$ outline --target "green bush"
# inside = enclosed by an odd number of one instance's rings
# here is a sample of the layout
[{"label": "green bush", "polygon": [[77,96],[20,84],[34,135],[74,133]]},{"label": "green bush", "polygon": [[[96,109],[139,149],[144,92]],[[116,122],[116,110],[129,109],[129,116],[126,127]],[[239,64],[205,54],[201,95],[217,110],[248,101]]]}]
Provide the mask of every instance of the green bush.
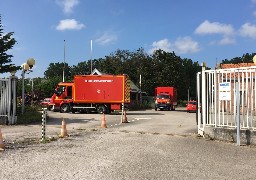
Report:
[{"label": "green bush", "polygon": [[153,106],[152,103],[147,101],[142,101],[142,103],[138,102],[134,101],[136,102],[132,102],[129,107],[129,110],[139,110],[150,109],[154,108],[154,104]]},{"label": "green bush", "polygon": [[38,105],[26,105],[24,109],[24,113],[22,115],[22,110],[21,106],[18,106],[17,109],[17,124],[28,124],[37,122],[41,122],[42,120],[42,107]]},{"label": "green bush", "polygon": [[178,106],[181,107],[186,107],[186,105],[188,101],[186,100],[182,100],[178,101]]}]

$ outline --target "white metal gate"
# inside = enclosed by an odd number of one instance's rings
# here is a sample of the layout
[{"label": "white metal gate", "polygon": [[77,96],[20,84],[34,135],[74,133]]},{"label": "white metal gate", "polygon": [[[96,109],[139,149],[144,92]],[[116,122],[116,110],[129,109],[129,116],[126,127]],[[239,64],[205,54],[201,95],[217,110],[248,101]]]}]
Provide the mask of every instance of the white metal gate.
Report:
[{"label": "white metal gate", "polygon": [[[236,118],[237,114],[240,114],[240,124],[241,129],[248,129],[255,130],[256,100],[256,65],[251,67],[233,68],[227,69],[207,70],[203,70],[197,74],[197,98],[198,106],[197,115],[198,129],[198,133],[202,135],[204,134],[204,130],[206,126],[219,127],[236,128]],[[236,90],[235,85],[238,81],[239,86],[240,102],[240,110],[236,106]]]},{"label": "white metal gate", "polygon": [[18,80],[16,76],[11,76],[7,79],[0,79],[0,117],[1,123],[3,123],[7,125],[11,125],[16,124],[17,118],[16,112],[17,110],[17,92],[16,94],[17,86],[17,80]]}]

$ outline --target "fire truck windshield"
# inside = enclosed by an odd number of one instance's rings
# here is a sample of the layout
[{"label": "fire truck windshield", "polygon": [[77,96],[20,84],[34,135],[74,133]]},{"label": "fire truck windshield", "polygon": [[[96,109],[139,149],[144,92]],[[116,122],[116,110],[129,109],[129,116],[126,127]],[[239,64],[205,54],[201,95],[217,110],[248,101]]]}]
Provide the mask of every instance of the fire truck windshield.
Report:
[{"label": "fire truck windshield", "polygon": [[160,94],[159,96],[158,94],[156,98],[159,99],[170,99],[170,96],[168,95]]},{"label": "fire truck windshield", "polygon": [[56,88],[56,92],[55,92],[57,96],[60,96],[64,91],[65,93],[65,86],[59,86]]}]

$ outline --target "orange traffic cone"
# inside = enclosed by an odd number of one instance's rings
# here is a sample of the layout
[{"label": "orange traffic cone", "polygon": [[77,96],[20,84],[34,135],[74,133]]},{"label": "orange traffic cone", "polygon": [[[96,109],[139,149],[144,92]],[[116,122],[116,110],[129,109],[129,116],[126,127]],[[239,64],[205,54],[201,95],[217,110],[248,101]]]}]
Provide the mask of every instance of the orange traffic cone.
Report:
[{"label": "orange traffic cone", "polygon": [[107,128],[106,122],[105,113],[103,113],[101,127],[103,128]]},{"label": "orange traffic cone", "polygon": [[62,124],[60,137],[64,137],[68,136],[66,127],[66,123],[63,117],[62,122]]},{"label": "orange traffic cone", "polygon": [[0,148],[2,151],[5,147],[2,136],[1,129],[0,130]]},{"label": "orange traffic cone", "polygon": [[122,123],[128,123],[126,114],[126,110],[125,112],[124,110],[123,119]]}]

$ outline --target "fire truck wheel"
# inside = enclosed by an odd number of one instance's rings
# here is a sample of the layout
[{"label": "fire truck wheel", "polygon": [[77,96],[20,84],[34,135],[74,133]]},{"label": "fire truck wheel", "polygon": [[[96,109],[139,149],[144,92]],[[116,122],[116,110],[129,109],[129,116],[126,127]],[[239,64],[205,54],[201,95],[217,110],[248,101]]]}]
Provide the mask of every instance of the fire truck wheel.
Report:
[{"label": "fire truck wheel", "polygon": [[99,105],[97,108],[97,112],[101,114],[108,112],[107,111],[107,110],[106,106],[103,105]]},{"label": "fire truck wheel", "polygon": [[75,112],[76,114],[76,110],[72,108],[71,112],[74,114]]},{"label": "fire truck wheel", "polygon": [[63,104],[62,106],[61,104],[60,111],[62,113],[68,113],[70,109],[69,105],[67,104]]},{"label": "fire truck wheel", "polygon": [[54,106],[50,105],[46,108],[50,111],[54,110],[53,109],[53,107]]}]

